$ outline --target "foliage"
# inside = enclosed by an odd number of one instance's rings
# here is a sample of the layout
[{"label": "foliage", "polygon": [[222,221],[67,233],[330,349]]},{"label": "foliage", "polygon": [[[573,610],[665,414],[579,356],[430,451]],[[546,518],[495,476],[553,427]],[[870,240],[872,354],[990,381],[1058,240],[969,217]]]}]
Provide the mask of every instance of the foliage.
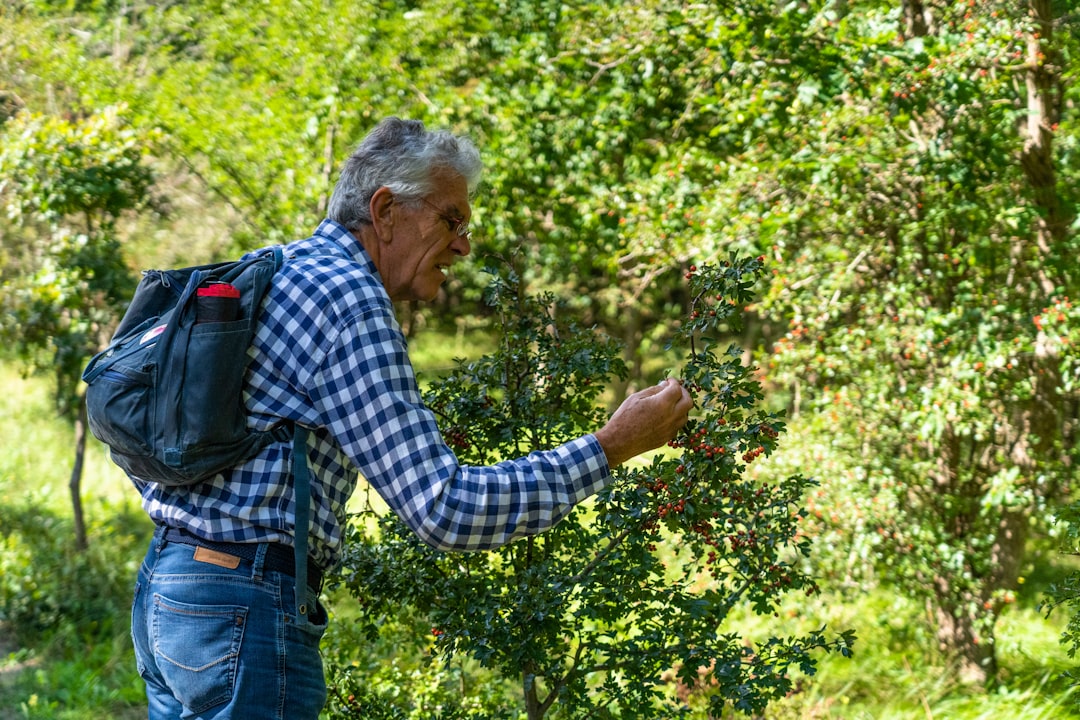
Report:
[{"label": "foliage", "polygon": [[0,304],[0,340],[11,346],[30,371],[51,371],[55,382],[56,409],[76,426],[74,458],[69,486],[74,512],[76,547],[84,549],[88,539],[80,492],[85,442],[85,395],[80,382],[82,370],[89,357],[104,346],[134,285],[125,265],[116,223],[125,215],[151,206],[154,173],[144,161],[152,140],[133,131],[123,115],[124,107],[113,107],[75,123],[23,112],[7,123],[0,134],[0,197],[17,231],[0,236],[5,244],[26,241],[26,246],[13,254],[19,261],[1,268],[5,293]]},{"label": "foliage", "polygon": [[[332,603],[341,613],[329,629],[322,646],[328,669],[330,690],[326,713],[330,717],[353,717],[416,720],[438,717],[447,720],[466,718],[494,720],[519,720],[521,713],[505,709],[513,706],[513,685],[468,661],[445,665],[430,662],[429,655],[432,639],[430,626],[423,614],[404,610],[382,619],[374,643],[364,637],[363,623],[352,623],[354,601],[341,591]],[[359,647],[366,648],[363,654],[356,653]]]},{"label": "foliage", "polygon": [[[1044,561],[1018,592],[1016,604],[1009,607],[998,623],[997,643],[1002,672],[999,684],[991,690],[970,688],[949,671],[947,660],[926,642],[925,604],[921,599],[900,594],[885,586],[859,593],[857,604],[826,589],[811,600],[785,601],[780,614],[786,632],[828,621],[831,626],[852,627],[858,634],[859,650],[852,659],[824,658],[814,679],[798,683],[798,691],[768,708],[769,720],[796,720],[808,718],[874,718],[878,720],[913,720],[927,717],[978,720],[1000,717],[1033,720],[1080,718],[1080,708],[1075,707],[1075,690],[1061,674],[1070,662],[1056,642],[1061,622],[1040,621],[1035,605],[1046,578],[1058,576],[1066,569]],[[753,633],[754,621],[749,618],[742,626]]]},{"label": "foliage", "polygon": [[[645,377],[669,330],[669,317],[693,298],[679,279],[690,265],[717,261],[733,248],[767,256],[774,275],[744,329],[742,345],[776,352],[769,403],[789,401],[793,436],[765,470],[822,468],[807,523],[820,538],[812,566],[858,592],[882,579],[929,602],[945,648],[992,676],[996,621],[1015,595],[1027,538],[1055,532],[1075,460],[1075,345],[1053,340],[1075,303],[1080,85],[1076,1],[881,0],[723,3],[397,0],[339,4],[299,1],[145,3],[39,1],[5,8],[0,72],[19,105],[82,117],[124,99],[136,128],[164,128],[169,157],[200,179],[207,207],[227,205],[244,224],[235,242],[302,233],[318,218],[335,162],[376,117],[395,112],[468,131],[479,139],[491,171],[473,209],[485,245],[500,252],[525,245],[535,262],[520,274],[525,286],[569,298],[558,312],[623,338],[628,384]],[[450,295],[479,300],[483,283],[463,269]],[[4,265],[30,262],[15,232],[5,229]],[[458,319],[472,309],[447,300],[439,307]]]},{"label": "foliage", "polygon": [[[1061,642],[1067,649],[1069,658],[1075,658],[1080,647],[1080,571],[1074,573],[1051,585],[1040,608],[1048,615],[1058,608],[1064,608],[1069,611],[1067,624],[1061,634]],[[1061,551],[1073,556],[1080,555],[1080,503],[1074,502],[1062,510],[1060,520],[1065,530],[1061,539]],[[1075,685],[1080,685],[1080,672],[1075,667],[1066,674]]]},{"label": "foliage", "polygon": [[[118,626],[123,629],[130,596],[130,586],[146,540],[145,527],[134,506],[106,507],[107,515],[115,515],[109,523],[92,528],[110,549],[98,548],[87,554],[71,553],[69,521],[51,511],[30,503],[9,502],[5,506],[0,552],[3,573],[0,583],[0,620],[14,630],[21,644],[33,645],[60,629],[64,623],[77,622],[79,632],[91,635],[106,635]],[[113,560],[113,553],[131,558],[128,562],[116,564]]]},{"label": "foliage", "polygon": [[[796,468],[812,460],[835,470],[814,503],[833,556],[833,578],[868,581],[883,577],[933,606],[941,645],[973,679],[995,676],[993,626],[1014,595],[1028,535],[1042,532],[1073,477],[1076,394],[1069,389],[1077,358],[1071,345],[1054,342],[1042,325],[1066,310],[1077,289],[1071,261],[1077,241],[1061,219],[1075,217],[1076,193],[1053,177],[1056,158],[1046,151],[1035,173],[1029,156],[1045,136],[1016,131],[1018,113],[1036,113],[1022,83],[1075,45],[1054,40],[1025,9],[1001,2],[934,7],[932,27],[905,26],[890,6],[867,3],[868,12],[817,14],[818,29],[834,27],[839,43],[830,51],[824,75],[798,61],[765,73],[760,92],[799,88],[799,122],[767,144],[748,148],[736,168],[742,181],[735,205],[720,210],[734,217],[732,235],[756,223],[762,248],[778,263],[775,280],[760,309],[774,327],[787,327],[775,343],[774,379],[789,388],[808,451],[789,461]],[[1046,93],[1062,92],[1051,72]],[[1045,116],[1046,131],[1057,130],[1055,117]],[[1033,42],[1044,54],[1029,58]]]},{"label": "foliage", "polygon": [[[1063,612],[1043,621],[1034,608],[1044,582],[1062,575],[1043,557],[1004,616],[998,640],[1007,687],[992,693],[973,693],[948,681],[942,666],[920,648],[922,604],[882,589],[852,599],[831,593],[829,587],[809,598],[794,592],[783,602],[779,617],[754,617],[748,609],[738,610],[731,622],[753,637],[775,633],[778,626],[791,633],[821,626],[857,628],[859,640],[854,658],[824,658],[812,683],[798,682],[800,691],[770,707],[767,717],[778,720],[814,717],[873,717],[882,720],[911,720],[928,716],[920,698],[925,697],[933,716],[961,720],[986,720],[993,717],[1028,720],[1072,718],[1070,691],[1058,681],[1058,673],[1070,663],[1056,637],[1066,618]],[[106,452],[92,448],[89,471],[99,478],[95,493],[107,496],[108,513],[92,511],[90,515],[111,518],[91,531],[112,541],[92,543],[91,555],[101,553],[100,572],[117,577],[107,583],[114,631],[81,632],[79,616],[63,615],[60,625],[20,646],[0,648],[0,709],[37,720],[145,719],[145,703],[126,627],[131,580],[151,527],[133,527],[138,511],[118,506],[122,497],[135,498],[123,473],[108,473]],[[322,647],[330,668],[356,664],[384,701],[404,710],[417,697],[447,697],[452,691],[466,709],[488,700],[489,713],[513,705],[511,690],[472,665],[457,661],[446,671],[442,663],[423,664],[432,641],[429,621],[397,612],[380,623],[378,641],[369,643],[353,620],[357,603],[343,591],[326,596],[333,618]],[[0,514],[14,525],[52,529],[41,541],[44,568],[57,567],[68,548],[57,540],[70,534],[63,496],[41,486],[63,482],[54,472],[56,459],[69,454],[71,427],[48,412],[51,390],[42,378],[22,379],[9,360],[0,364],[0,431],[17,442],[0,445]],[[56,583],[48,587],[66,595],[72,585]],[[37,543],[37,531],[28,531],[23,542]],[[784,446],[799,439],[790,432],[784,436]],[[412,716],[419,720],[431,706],[424,706]],[[0,646],[7,629],[0,622]],[[781,457],[774,454],[767,462],[770,467]],[[501,691],[502,704],[491,698]],[[129,532],[141,539],[124,539]]]},{"label": "foliage", "polygon": [[86,495],[91,545],[85,553],[75,553],[71,540],[73,517],[63,489],[65,476],[56,470],[70,457],[72,438],[71,423],[52,412],[54,388],[47,377],[22,377],[20,364],[9,355],[0,364],[0,436],[7,438],[0,448],[0,717],[42,720],[85,720],[104,717],[131,720],[145,714],[145,690],[136,670],[128,623],[132,584],[153,526],[140,509],[130,481],[109,462],[103,446],[87,448],[87,474],[95,478]]},{"label": "foliage", "polygon": [[125,213],[147,207],[155,175],[145,161],[152,138],[143,137],[128,125],[123,107],[114,107],[75,123],[29,113],[19,115],[4,127],[0,164],[0,198],[4,199],[7,217],[18,232],[4,235],[4,243],[26,243],[18,253],[25,261],[4,267],[4,297],[0,333],[35,370],[50,370],[57,381],[57,407],[70,417],[76,413],[80,393],[79,380],[85,360],[106,341],[134,284],[125,263],[116,223]]},{"label": "foliage", "polygon": [[[443,74],[454,62],[456,45],[447,41],[446,28],[456,23],[455,3],[443,3],[446,14],[419,12],[413,2],[228,2],[200,0],[186,3],[141,3],[120,12],[81,13],[65,18],[83,39],[81,66],[67,70],[82,82],[79,103],[91,107],[127,102],[135,127],[160,131],[168,158],[199,179],[209,197],[231,208],[238,220],[232,231],[236,249],[291,239],[310,231],[322,217],[339,161],[378,118],[393,114],[440,120],[457,95],[454,86],[432,90],[423,77],[429,67]],[[437,88],[444,78],[436,76],[430,83]]]},{"label": "foliage", "polygon": [[[578,508],[549,531],[490,553],[446,554],[423,545],[392,514],[378,518],[378,536],[356,524],[348,546],[344,584],[361,605],[370,628],[402,602],[428,614],[435,639],[433,653],[444,660],[465,654],[508,678],[520,677],[528,718],[541,718],[550,710],[561,717],[670,717],[690,710],[672,694],[671,682],[694,693],[714,714],[729,706],[751,715],[792,689],[791,671],[813,673],[818,652],[850,652],[853,636],[848,632],[829,638],[822,629],[749,643],[736,631],[723,629],[730,611],[745,604],[768,616],[788,591],[817,592],[816,584],[797,564],[809,551],[809,540],[800,531],[802,496],[812,482],[798,475],[772,485],[748,477],[745,469],[761,455],[772,453],[785,426],[779,415],[757,409],[762,392],[737,347],[718,352],[719,333],[736,326],[762,262],[732,257],[724,266],[689,273],[695,308],[679,333],[679,346],[688,358],[680,374],[697,397],[693,424],[674,444],[682,455],[656,457],[650,465],[622,472],[591,508]],[[445,436],[464,462],[485,464],[560,444],[597,426],[596,397],[604,380],[624,371],[614,343],[559,321],[552,296],[522,296],[516,274],[494,280],[487,295],[501,321],[502,334],[495,354],[461,366],[429,391],[427,403],[445,418]]]},{"label": "foliage", "polygon": [[124,710],[144,703],[145,691],[135,671],[127,621],[135,573],[149,537],[148,524],[135,504],[105,505],[99,515],[107,519],[88,528],[95,541],[87,552],[74,553],[71,541],[71,517],[46,506],[35,492],[23,497],[12,496],[11,478],[3,478],[0,488],[6,492],[0,515],[0,627],[4,640],[10,634],[22,650],[15,658],[30,670],[5,669],[5,681],[0,688],[0,705],[13,709],[19,706],[27,718],[68,718],[81,707],[86,717],[122,717]]}]

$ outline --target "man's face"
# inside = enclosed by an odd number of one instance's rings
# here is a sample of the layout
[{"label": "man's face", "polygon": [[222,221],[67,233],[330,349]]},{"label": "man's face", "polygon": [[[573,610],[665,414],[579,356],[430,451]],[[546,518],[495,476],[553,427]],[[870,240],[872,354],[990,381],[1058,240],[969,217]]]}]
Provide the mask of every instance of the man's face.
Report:
[{"label": "man's face", "polygon": [[435,176],[435,190],[415,208],[397,202],[392,210],[395,214],[392,239],[383,252],[379,269],[384,283],[392,300],[433,300],[446,277],[446,272],[457,258],[467,256],[471,248],[468,237],[459,235],[457,221],[468,222],[471,212],[465,179],[455,173],[443,172]]}]

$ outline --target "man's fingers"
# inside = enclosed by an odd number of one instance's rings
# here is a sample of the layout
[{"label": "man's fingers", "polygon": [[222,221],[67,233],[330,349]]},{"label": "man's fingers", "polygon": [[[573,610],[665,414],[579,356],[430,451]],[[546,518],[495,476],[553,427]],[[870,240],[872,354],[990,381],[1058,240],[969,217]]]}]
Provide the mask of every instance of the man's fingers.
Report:
[{"label": "man's fingers", "polygon": [[657,431],[666,435],[665,441],[674,436],[688,421],[689,413],[693,406],[693,400],[690,394],[680,381],[669,378],[660,384],[660,394],[654,398],[656,413],[654,417]]},{"label": "man's fingers", "polygon": [[693,398],[682,383],[673,379],[667,379],[667,383],[662,392],[670,394],[673,402],[674,410],[677,414],[688,414],[693,405]]},{"label": "man's fingers", "polygon": [[641,390],[636,393],[639,397],[646,398],[655,396],[664,392],[668,389],[668,382],[665,380],[658,384]]}]

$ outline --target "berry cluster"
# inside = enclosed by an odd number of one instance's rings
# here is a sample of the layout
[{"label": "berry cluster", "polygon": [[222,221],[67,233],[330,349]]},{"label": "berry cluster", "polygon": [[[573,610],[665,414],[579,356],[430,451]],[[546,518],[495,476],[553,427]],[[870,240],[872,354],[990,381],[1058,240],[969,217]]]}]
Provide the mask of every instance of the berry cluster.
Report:
[{"label": "berry cluster", "polygon": [[448,445],[461,450],[465,450],[469,448],[471,444],[464,430],[459,427],[454,427],[443,431],[444,438]]},{"label": "berry cluster", "polygon": [[661,519],[665,517],[670,513],[677,513],[682,514],[685,510],[685,499],[681,499],[675,502],[671,502],[660,506],[658,510],[658,515]]},{"label": "berry cluster", "polygon": [[765,424],[757,425],[755,431],[775,441],[779,436],[779,431],[772,426]]},{"label": "berry cluster", "polygon": [[[681,495],[677,488],[673,488],[659,478],[654,478],[653,482],[644,484],[644,487],[653,493],[658,494],[666,493],[669,500],[659,505],[656,511],[656,517],[662,519],[673,513],[682,514],[686,509],[687,497]],[[646,521],[642,527],[647,532],[653,532],[657,527],[656,521]],[[685,467],[680,465],[675,472],[682,475],[685,471]],[[683,483],[685,489],[689,489],[691,482],[687,481]]]},{"label": "berry cluster", "polygon": [[1068,297],[1061,299],[1055,299],[1052,305],[1043,308],[1041,313],[1034,316],[1033,320],[1037,329],[1041,331],[1047,326],[1057,323],[1064,323],[1067,319],[1066,313],[1072,309],[1072,304]]},{"label": "berry cluster", "polygon": [[758,457],[765,452],[765,448],[763,446],[759,446],[752,449],[743,454],[742,459],[748,464],[754,461]]},{"label": "berry cluster", "polygon": [[[707,459],[711,459],[726,454],[727,450],[724,446],[710,443],[705,441],[707,433],[707,428],[701,427],[691,435],[681,440],[677,438],[668,443],[669,447],[677,449],[685,448],[691,452],[702,454]],[[681,474],[683,469],[676,469],[677,473]],[[681,464],[679,468],[685,468]]]}]

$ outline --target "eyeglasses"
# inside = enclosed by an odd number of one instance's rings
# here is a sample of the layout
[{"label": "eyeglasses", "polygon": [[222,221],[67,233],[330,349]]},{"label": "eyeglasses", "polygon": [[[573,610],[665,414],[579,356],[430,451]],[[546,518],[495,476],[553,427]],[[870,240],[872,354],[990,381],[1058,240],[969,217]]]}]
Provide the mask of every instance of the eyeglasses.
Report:
[{"label": "eyeglasses", "polygon": [[460,218],[455,218],[444,213],[440,208],[423,198],[419,198],[419,200],[433,210],[440,219],[447,223],[449,229],[458,236],[462,237],[471,242],[471,232],[468,222]]}]

